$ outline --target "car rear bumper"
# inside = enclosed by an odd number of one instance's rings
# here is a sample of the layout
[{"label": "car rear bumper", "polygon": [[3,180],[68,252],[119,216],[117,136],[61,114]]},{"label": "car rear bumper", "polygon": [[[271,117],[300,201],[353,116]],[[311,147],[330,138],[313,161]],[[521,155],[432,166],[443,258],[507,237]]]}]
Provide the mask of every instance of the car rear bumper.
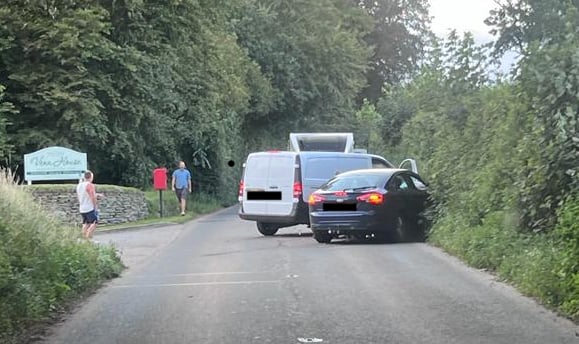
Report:
[{"label": "car rear bumper", "polygon": [[378,219],[374,211],[363,212],[361,211],[352,212],[336,211],[315,211],[310,213],[311,230],[321,230],[325,231],[338,232],[341,234],[345,234],[363,232],[383,231],[387,230],[387,226]]}]

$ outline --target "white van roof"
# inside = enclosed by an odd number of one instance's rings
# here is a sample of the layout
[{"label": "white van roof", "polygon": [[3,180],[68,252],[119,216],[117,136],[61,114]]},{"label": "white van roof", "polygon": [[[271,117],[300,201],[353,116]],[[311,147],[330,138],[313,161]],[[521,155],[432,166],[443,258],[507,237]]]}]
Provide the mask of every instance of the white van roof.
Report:
[{"label": "white van roof", "polygon": [[296,152],[289,151],[271,150],[272,151],[267,151],[253,152],[248,155],[248,157],[257,156],[273,156],[271,155],[280,156],[295,156],[299,154]]},{"label": "white van roof", "polygon": [[354,147],[354,140],[353,133],[290,133],[289,138],[289,145],[288,150],[296,152],[313,151],[340,152],[348,153],[353,151]]}]

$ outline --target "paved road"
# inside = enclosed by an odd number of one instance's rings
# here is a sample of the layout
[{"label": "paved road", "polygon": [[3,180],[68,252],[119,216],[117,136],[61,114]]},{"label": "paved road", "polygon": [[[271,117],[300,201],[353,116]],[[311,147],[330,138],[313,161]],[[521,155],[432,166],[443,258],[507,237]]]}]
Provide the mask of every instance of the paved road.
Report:
[{"label": "paved road", "polygon": [[448,344],[455,343],[524,344],[579,343],[576,326],[551,314],[485,274],[465,267],[454,259],[425,244],[370,244],[351,242],[338,242],[328,245],[317,244],[310,235],[297,236],[298,227],[283,230],[277,237],[261,237],[252,223],[239,220],[234,208],[183,226],[148,231],[101,234],[99,238],[117,241],[130,253],[141,258],[129,260],[132,268],[91,298],[64,323],[56,327],[48,343],[102,344],[121,343],[217,343],[221,344],[258,343],[344,343]]}]

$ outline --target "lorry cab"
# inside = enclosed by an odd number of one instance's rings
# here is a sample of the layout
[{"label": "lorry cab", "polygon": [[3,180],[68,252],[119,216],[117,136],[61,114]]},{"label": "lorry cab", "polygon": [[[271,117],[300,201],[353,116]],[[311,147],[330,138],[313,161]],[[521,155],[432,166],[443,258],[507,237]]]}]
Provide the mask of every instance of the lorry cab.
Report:
[{"label": "lorry cab", "polygon": [[289,151],[300,152],[314,151],[335,152],[349,153],[354,151],[354,140],[353,133],[290,133],[288,148]]}]

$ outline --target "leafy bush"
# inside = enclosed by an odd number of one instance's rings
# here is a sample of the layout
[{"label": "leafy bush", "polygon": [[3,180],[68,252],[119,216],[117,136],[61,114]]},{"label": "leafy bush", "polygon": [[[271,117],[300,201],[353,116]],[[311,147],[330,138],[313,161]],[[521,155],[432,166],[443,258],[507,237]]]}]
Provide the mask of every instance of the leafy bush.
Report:
[{"label": "leafy bush", "polygon": [[565,313],[569,314],[579,320],[579,222],[576,220],[579,219],[579,195],[568,198],[558,214],[559,222],[554,232],[557,243],[559,262],[557,271],[557,275],[562,279],[562,288],[564,296],[562,300],[562,308]]},{"label": "leafy bush", "polygon": [[516,285],[521,292],[539,299],[545,304],[558,309],[564,314],[579,321],[579,225],[576,221],[579,216],[579,200],[570,198],[559,213],[559,224],[553,232],[536,234],[521,233],[517,229],[515,215],[504,212],[494,212],[485,217],[482,226],[470,226],[464,216],[459,213],[448,214],[439,220],[430,236],[431,242],[462,259],[468,264],[477,268],[484,268],[495,272],[502,279]]},{"label": "leafy bush", "polygon": [[0,178],[0,342],[7,343],[16,341],[17,336],[30,325],[37,321],[45,319],[71,299],[96,287],[101,281],[117,276],[124,267],[112,246],[96,246],[89,242],[78,240],[80,236],[78,230],[70,227],[64,227],[54,218],[43,210],[26,190],[12,183],[13,177],[9,172],[1,171]]},{"label": "leafy bush", "polygon": [[[576,64],[578,40],[576,35],[567,35],[563,43],[544,48],[537,47],[520,63],[521,71],[516,80],[488,82],[488,72],[479,68],[488,63],[482,48],[474,48],[470,37],[460,39],[451,33],[448,40],[432,51],[432,56],[419,76],[406,86],[394,91],[395,97],[386,94],[380,103],[379,111],[385,121],[402,128],[402,138],[394,135],[399,144],[387,150],[417,158],[423,176],[427,179],[436,203],[437,217],[429,237],[431,241],[475,267],[492,270],[502,278],[514,284],[523,292],[575,319],[579,319],[579,224],[574,223],[579,218],[577,164],[579,112],[574,98],[579,82]],[[383,131],[384,141],[388,143],[393,131]]]}]

